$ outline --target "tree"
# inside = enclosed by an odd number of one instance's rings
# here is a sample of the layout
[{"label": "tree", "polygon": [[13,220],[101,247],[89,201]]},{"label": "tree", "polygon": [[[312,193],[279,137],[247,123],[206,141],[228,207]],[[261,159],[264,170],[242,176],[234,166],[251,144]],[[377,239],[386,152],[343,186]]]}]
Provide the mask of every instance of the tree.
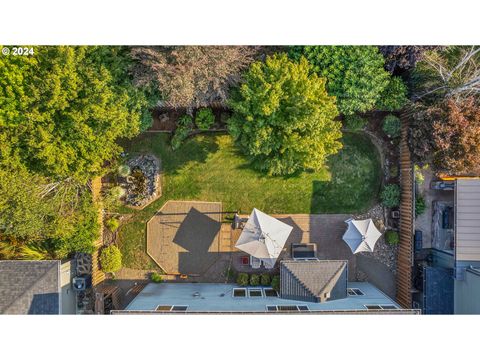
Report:
[{"label": "tree", "polygon": [[290,53],[291,57],[298,60],[301,56],[305,56],[312,66],[314,71],[320,76],[327,78],[327,89],[329,94],[336,96],[339,110],[343,115],[351,115],[357,112],[365,112],[374,109],[375,105],[380,98],[382,91],[388,86],[390,75],[384,68],[384,59],[375,46],[307,46],[303,47],[293,47]]},{"label": "tree", "polygon": [[378,110],[391,111],[396,111],[401,110],[403,106],[405,106],[408,100],[407,97],[407,88],[406,86],[400,77],[394,76],[390,80],[386,88],[383,90],[379,99],[377,102],[376,106]]},{"label": "tree", "polygon": [[452,98],[448,100],[440,106],[439,116],[434,118],[432,122],[434,148],[433,157],[433,162],[434,166],[437,171],[443,171],[452,174],[471,174],[480,175],[480,107],[475,101],[473,97],[471,97],[456,103]]},{"label": "tree", "polygon": [[115,140],[124,137],[131,137],[138,133],[142,114],[141,108],[147,103],[132,87],[125,86],[119,79],[122,73],[121,68],[110,68],[100,60],[108,56],[99,53],[105,50],[94,47],[41,46],[35,47],[35,57],[0,57],[0,68],[0,163],[15,168],[21,167],[56,180],[72,178],[83,184],[94,175],[102,174],[105,170],[105,162],[116,156],[121,150]]},{"label": "tree", "polygon": [[252,162],[253,166],[272,175],[288,175],[304,169],[318,170],[323,166],[327,156],[338,152],[342,145],[337,140],[341,138],[341,123],[334,120],[338,113],[335,104],[335,98],[326,93],[324,79],[311,72],[311,68],[304,57],[297,62],[290,61],[286,55],[267,56],[265,63],[255,61],[245,75],[244,82],[233,95],[230,104],[234,113],[229,123],[229,130],[239,146]]},{"label": "tree", "polygon": [[132,50],[131,55],[136,63],[133,69],[135,84],[142,86],[146,85],[158,87],[165,99],[165,105],[177,108],[186,108],[190,110],[196,107],[208,107],[215,103],[225,104],[228,97],[228,90],[239,82],[241,73],[253,60],[255,49],[251,47],[241,46],[173,46],[169,47],[137,47]]},{"label": "tree", "polygon": [[392,73],[407,70],[413,69],[418,61],[421,61],[425,52],[440,47],[436,46],[393,46],[379,46],[379,50],[383,55],[385,59],[385,67],[388,71]]},{"label": "tree", "polygon": [[438,49],[425,53],[423,60],[418,63],[412,76],[414,87],[414,99],[432,104],[440,102],[445,98],[452,98],[457,102],[472,96],[478,99],[480,92],[480,46],[450,46],[450,47]]}]

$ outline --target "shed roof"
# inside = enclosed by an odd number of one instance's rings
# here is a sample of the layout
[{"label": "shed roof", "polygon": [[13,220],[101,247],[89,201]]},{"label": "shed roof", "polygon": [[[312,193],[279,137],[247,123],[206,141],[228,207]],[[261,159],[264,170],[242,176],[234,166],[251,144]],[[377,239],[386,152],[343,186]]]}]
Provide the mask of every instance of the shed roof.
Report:
[{"label": "shed roof", "polygon": [[455,196],[455,208],[456,212],[455,227],[455,257],[457,261],[480,261],[480,180],[476,179],[459,179],[456,181]]},{"label": "shed roof", "polygon": [[0,261],[0,314],[60,314],[60,266],[61,262],[56,260],[40,261]]}]

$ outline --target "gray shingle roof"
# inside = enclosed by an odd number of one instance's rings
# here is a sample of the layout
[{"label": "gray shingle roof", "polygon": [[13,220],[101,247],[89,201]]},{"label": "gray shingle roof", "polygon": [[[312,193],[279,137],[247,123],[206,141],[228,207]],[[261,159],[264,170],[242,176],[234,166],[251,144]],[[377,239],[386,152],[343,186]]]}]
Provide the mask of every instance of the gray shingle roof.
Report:
[{"label": "gray shingle roof", "polygon": [[0,261],[0,314],[60,314],[60,261],[55,260],[43,261],[11,261]]},{"label": "gray shingle roof", "polygon": [[308,261],[285,260],[281,262],[281,266],[286,268],[290,273],[311,295],[320,299],[326,293],[330,293],[343,273],[347,266],[348,262],[344,260],[330,260]]}]

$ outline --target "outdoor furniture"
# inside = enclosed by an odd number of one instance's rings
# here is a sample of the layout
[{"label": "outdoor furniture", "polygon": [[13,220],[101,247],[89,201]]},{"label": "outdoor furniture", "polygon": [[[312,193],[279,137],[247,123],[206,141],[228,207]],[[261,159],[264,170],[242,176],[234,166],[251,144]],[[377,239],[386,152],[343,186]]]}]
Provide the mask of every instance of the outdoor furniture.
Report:
[{"label": "outdoor furniture", "polygon": [[241,265],[248,265],[250,264],[250,260],[249,256],[242,256],[240,259]]},{"label": "outdoor furniture", "polygon": [[[293,227],[254,208],[240,235],[235,247],[262,261],[272,268],[274,267],[278,257],[283,249]],[[257,266],[257,261],[254,265]]]},{"label": "outdoor furniture", "polygon": [[261,267],[262,261],[259,259],[252,256],[250,256],[250,264],[253,270],[254,269],[259,269]]},{"label": "outdoor furniture", "polygon": [[266,262],[262,261],[262,263],[266,270],[267,269],[272,269],[275,267],[273,266],[272,266],[271,262],[266,261],[268,262]]},{"label": "outdoor furniture", "polygon": [[360,252],[373,252],[375,244],[381,235],[380,231],[376,227],[372,220],[373,219],[360,220],[349,219],[345,221],[348,225],[348,229],[343,236],[343,239],[347,244],[350,248],[353,254]]}]

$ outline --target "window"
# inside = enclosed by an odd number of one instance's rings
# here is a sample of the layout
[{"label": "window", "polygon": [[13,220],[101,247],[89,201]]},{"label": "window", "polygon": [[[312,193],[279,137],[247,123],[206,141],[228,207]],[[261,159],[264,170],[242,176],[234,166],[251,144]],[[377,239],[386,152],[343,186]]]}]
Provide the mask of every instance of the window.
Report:
[{"label": "window", "polygon": [[172,311],[176,311],[183,312],[187,310],[188,306],[180,305],[174,305],[171,310]]},{"label": "window", "polygon": [[365,306],[367,310],[384,310],[397,309],[397,307],[396,306],[387,304],[388,305],[363,305]]},{"label": "window", "polygon": [[249,296],[252,297],[260,297],[264,296],[262,294],[262,290],[260,289],[249,289],[248,292],[249,292]]},{"label": "window", "polygon": [[268,312],[279,312],[286,311],[290,312],[295,311],[309,311],[309,309],[307,305],[267,305],[266,308]]},{"label": "window", "polygon": [[360,289],[356,288],[348,288],[347,291],[348,295],[351,296],[361,296],[365,295]]},{"label": "window", "polygon": [[233,297],[246,297],[247,295],[246,289],[242,288],[234,288],[233,291]]},{"label": "window", "polygon": [[267,297],[278,297],[278,292],[272,288],[265,288],[264,291],[264,296]]},{"label": "window", "polygon": [[171,311],[183,312],[187,310],[188,306],[184,305],[158,305],[156,309],[156,311],[160,311],[164,312]]}]

